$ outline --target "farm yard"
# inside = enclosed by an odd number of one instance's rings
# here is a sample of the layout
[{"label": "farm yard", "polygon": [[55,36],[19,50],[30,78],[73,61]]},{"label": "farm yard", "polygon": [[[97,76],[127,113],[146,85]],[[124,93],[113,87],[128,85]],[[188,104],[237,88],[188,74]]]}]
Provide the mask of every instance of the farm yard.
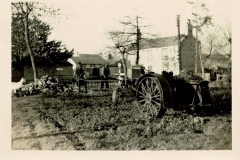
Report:
[{"label": "farm yard", "polygon": [[112,89],[104,90],[89,88],[89,93],[84,93],[64,92],[60,94],[53,94],[41,93],[34,95],[18,97],[12,97],[12,149],[15,150],[232,150],[232,127],[231,104],[231,90],[220,88],[210,88],[213,106],[209,109],[195,111],[187,110],[178,110],[168,109],[162,118],[151,119],[147,118],[140,112],[133,92],[124,89],[122,101],[118,106],[113,105],[111,101],[112,95]]},{"label": "farm yard", "polygon": [[[4,78],[6,73],[11,73],[12,84],[11,111],[11,142],[11,150],[49,150],[96,151],[100,150],[120,151],[145,150],[149,151],[174,150],[233,150],[232,127],[232,28],[230,11],[232,5],[229,1],[216,3],[212,2],[165,1],[146,3],[142,1],[132,3],[112,2],[106,3],[65,3],[15,2],[11,3],[11,67],[11,71],[4,71]],[[7,94],[2,90],[3,95]],[[106,12],[102,12],[103,7]],[[7,87],[4,82],[3,87]],[[106,86],[103,90],[104,82]]]}]

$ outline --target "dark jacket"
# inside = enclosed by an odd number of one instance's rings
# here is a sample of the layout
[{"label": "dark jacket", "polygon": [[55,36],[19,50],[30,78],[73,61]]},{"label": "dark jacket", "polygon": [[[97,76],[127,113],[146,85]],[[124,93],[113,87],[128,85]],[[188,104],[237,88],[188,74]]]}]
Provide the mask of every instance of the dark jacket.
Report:
[{"label": "dark jacket", "polygon": [[108,67],[104,67],[103,72],[102,71],[103,77],[104,77],[108,78],[110,73],[110,69]]}]

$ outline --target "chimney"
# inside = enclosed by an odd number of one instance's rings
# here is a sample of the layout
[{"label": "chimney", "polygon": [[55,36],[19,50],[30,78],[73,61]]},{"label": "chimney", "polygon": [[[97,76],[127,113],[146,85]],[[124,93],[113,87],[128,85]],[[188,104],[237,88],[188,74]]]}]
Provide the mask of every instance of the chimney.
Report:
[{"label": "chimney", "polygon": [[192,30],[192,26],[190,20],[188,18],[188,35],[192,35],[191,36],[193,35]]},{"label": "chimney", "polygon": [[108,55],[108,60],[111,60],[112,58],[112,56],[110,52]]}]

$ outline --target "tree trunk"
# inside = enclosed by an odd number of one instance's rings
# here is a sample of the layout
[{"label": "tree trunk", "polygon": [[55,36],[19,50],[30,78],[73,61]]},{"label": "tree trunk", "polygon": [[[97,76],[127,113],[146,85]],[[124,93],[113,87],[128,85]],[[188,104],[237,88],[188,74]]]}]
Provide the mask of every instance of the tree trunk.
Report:
[{"label": "tree trunk", "polygon": [[228,68],[228,87],[230,88],[231,87],[232,75],[232,61],[231,63],[232,55],[232,51],[231,38],[230,40],[230,54]]},{"label": "tree trunk", "polygon": [[201,66],[202,74],[202,78],[205,79],[205,75],[203,62],[202,57],[200,52],[199,55]]},{"label": "tree trunk", "polygon": [[24,30],[26,44],[27,46],[27,50],[30,56],[31,60],[32,67],[34,76],[34,81],[36,81],[38,77],[37,72],[36,66],[35,65],[34,56],[32,50],[30,46],[29,37],[28,22],[28,7],[26,7],[26,12],[24,16],[24,22],[25,32]]},{"label": "tree trunk", "polygon": [[124,79],[126,87],[128,87],[127,80],[127,73],[126,60],[124,56],[124,53],[121,53],[123,66],[124,72]]}]

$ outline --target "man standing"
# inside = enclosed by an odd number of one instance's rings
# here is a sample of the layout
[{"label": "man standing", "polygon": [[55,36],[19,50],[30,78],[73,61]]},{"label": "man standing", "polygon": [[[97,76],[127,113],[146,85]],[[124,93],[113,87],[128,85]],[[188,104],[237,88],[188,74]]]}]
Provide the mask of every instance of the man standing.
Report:
[{"label": "man standing", "polygon": [[87,82],[85,81],[86,77],[85,76],[85,72],[83,67],[81,63],[82,62],[79,62],[76,68],[76,70],[73,78],[75,78],[76,76],[78,83],[79,91],[80,93],[80,90],[81,86],[85,86],[86,94],[87,92]]},{"label": "man standing", "polygon": [[109,84],[108,79],[110,72],[108,64],[105,64],[103,69],[102,72],[102,78],[101,85],[101,89],[103,89],[104,85],[105,82],[106,84],[106,88],[109,88]]},{"label": "man standing", "polygon": [[74,78],[77,77],[78,81],[80,79],[84,79],[84,70],[82,66],[81,62],[79,62],[76,68],[76,69],[75,73]]}]

